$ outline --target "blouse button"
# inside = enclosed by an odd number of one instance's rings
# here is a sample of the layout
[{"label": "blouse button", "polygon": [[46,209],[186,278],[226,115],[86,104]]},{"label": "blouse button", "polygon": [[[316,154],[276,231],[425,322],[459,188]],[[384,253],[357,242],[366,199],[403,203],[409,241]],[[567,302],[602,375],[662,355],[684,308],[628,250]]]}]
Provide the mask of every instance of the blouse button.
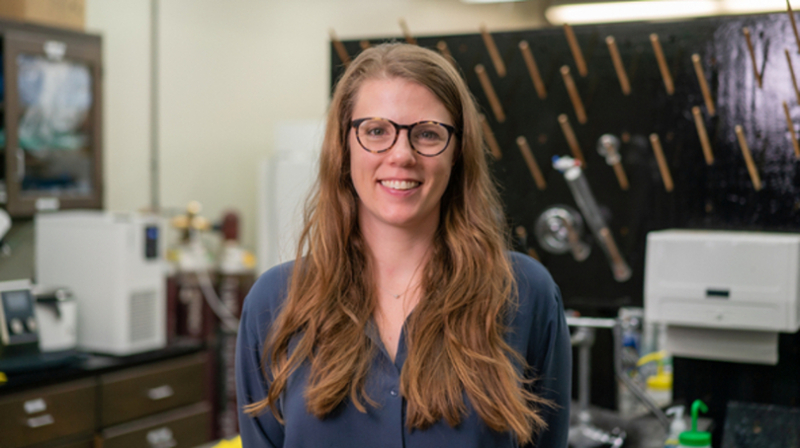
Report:
[{"label": "blouse button", "polygon": [[396,397],[398,394],[397,390],[392,389],[391,391],[390,389],[390,395],[394,397]]}]

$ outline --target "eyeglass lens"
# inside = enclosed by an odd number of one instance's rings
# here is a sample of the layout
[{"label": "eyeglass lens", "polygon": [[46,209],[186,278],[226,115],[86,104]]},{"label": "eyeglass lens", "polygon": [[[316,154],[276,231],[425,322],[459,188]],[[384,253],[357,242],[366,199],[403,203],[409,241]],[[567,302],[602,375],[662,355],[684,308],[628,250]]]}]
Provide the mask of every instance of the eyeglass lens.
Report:
[{"label": "eyeglass lens", "polygon": [[[409,133],[409,139],[413,148],[420,153],[426,155],[434,155],[445,149],[449,139],[449,132],[444,126],[434,123],[421,122],[413,125]],[[387,150],[395,143],[397,136],[397,129],[389,120],[371,119],[361,123],[357,130],[360,143],[368,150],[374,152],[379,152]]]}]

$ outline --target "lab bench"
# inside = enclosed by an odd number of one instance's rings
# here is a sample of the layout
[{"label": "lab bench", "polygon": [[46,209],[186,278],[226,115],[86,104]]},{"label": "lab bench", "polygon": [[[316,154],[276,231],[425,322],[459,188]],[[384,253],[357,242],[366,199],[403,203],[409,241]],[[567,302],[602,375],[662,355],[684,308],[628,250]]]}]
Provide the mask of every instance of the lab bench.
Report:
[{"label": "lab bench", "polygon": [[211,440],[212,408],[209,400],[208,355],[204,344],[187,341],[173,344],[163,349],[125,357],[82,355],[68,366],[26,373],[8,375],[8,381],[0,386],[0,448],[62,448],[193,447]]}]

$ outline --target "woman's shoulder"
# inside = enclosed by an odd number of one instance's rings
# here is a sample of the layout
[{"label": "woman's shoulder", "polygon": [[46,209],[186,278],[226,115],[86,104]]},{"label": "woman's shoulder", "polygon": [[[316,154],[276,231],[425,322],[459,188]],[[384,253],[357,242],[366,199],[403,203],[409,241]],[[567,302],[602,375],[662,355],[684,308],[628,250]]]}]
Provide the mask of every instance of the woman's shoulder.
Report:
[{"label": "woman's shoulder", "polygon": [[520,307],[528,309],[533,308],[542,311],[554,311],[563,308],[560,290],[548,270],[537,260],[525,254],[513,251],[509,251],[508,257],[514,272]]},{"label": "woman's shoulder", "polygon": [[261,325],[271,321],[279,312],[283,304],[288,290],[290,277],[293,271],[294,261],[277,265],[262,273],[251,288],[244,302],[242,311],[243,319],[251,319]]}]

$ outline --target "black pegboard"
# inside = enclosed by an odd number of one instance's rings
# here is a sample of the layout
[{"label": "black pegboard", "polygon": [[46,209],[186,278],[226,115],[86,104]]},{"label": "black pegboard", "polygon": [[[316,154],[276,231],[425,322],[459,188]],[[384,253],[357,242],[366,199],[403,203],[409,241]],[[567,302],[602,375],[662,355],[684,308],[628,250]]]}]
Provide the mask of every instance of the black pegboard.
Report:
[{"label": "black pegboard", "polygon": [[[784,50],[789,49],[796,73],[800,74],[800,56],[787,13],[707,18],[681,22],[606,24],[573,27],[588,64],[588,77],[579,76],[562,27],[492,33],[507,68],[507,76],[499,78],[480,34],[416,37],[419,45],[433,49],[444,40],[488,120],[502,150],[502,158],[491,161],[512,227],[525,226],[528,236],[526,244],[535,249],[560,286],[567,306],[595,316],[614,316],[620,306],[642,306],[645,243],[647,232],[669,228],[688,228],[771,231],[798,231],[800,227],[800,162],[796,161],[781,103],[787,101],[796,129],[800,114]],[[586,158],[586,176],[621,251],[634,273],[628,282],[615,282],[605,256],[595,242],[590,257],[579,264],[569,254],[553,255],[540,248],[534,236],[534,223],[543,210],[562,203],[577,208],[562,175],[551,168],[551,157],[571,154],[556,117],[566,112]],[[600,340],[594,351],[594,402],[613,408],[614,404],[609,342]],[[605,133],[630,136],[620,149],[631,189],[622,192],[611,167],[595,150],[598,138]],[[716,391],[714,401],[723,409],[712,415],[721,418],[728,399],[796,405],[797,390],[789,401],[777,391],[753,395],[733,386]],[[496,121],[473,67],[484,65],[508,118],[502,124]],[[579,125],[558,68],[568,65],[587,110],[588,123]],[[676,397],[694,399],[697,392],[691,385],[713,382],[718,369],[702,369],[697,381],[688,378],[688,371],[676,371]],[[743,127],[764,187],[756,192],[750,178],[733,128],[737,124]],[[547,99],[539,99],[517,44],[526,39],[547,87]],[[674,192],[666,192],[647,136],[658,133],[675,185]],[[604,38],[614,35],[633,89],[629,97],[623,94]],[[546,179],[547,189],[539,191],[516,144],[517,136],[525,136]],[[712,165],[706,165],[690,109],[700,105],[716,159]],[[712,117],[708,115],[690,57],[699,53],[718,113]],[[657,32],[675,84],[675,94],[667,95],[649,37]],[[750,28],[763,87],[757,85],[742,28]],[[800,372],[800,360],[795,356],[767,369],[779,376]],[[748,367],[721,362],[732,383],[748,382]],[[344,70],[342,63],[331,46],[332,85]],[[796,353],[797,338],[781,338],[782,353]],[[352,57],[361,51],[360,40],[342,42]],[[676,362],[676,367],[693,370],[695,361]],[[370,44],[386,41],[374,38]]]}]

